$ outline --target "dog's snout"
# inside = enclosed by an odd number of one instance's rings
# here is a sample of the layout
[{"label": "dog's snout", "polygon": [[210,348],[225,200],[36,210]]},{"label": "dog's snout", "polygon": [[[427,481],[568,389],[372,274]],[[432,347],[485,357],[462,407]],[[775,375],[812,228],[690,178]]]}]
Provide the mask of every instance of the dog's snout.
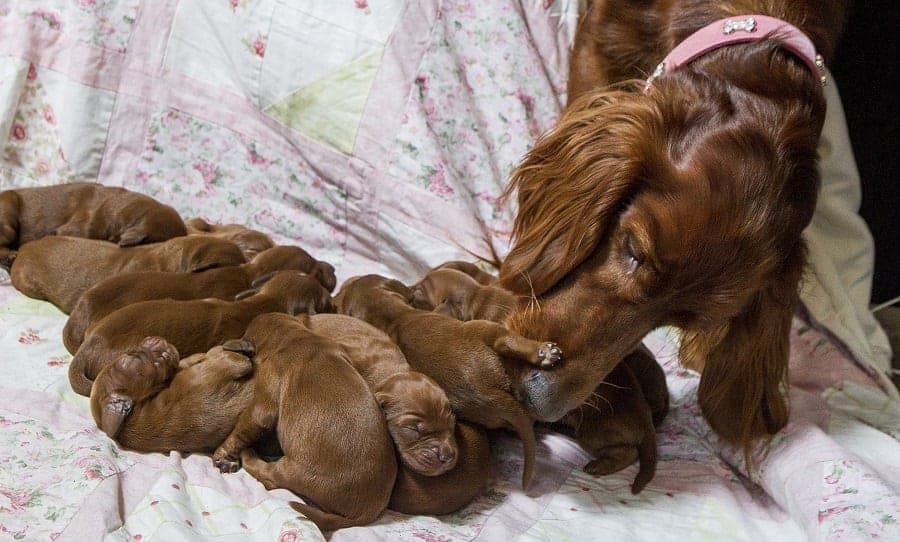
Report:
[{"label": "dog's snout", "polygon": [[440,446],[438,453],[438,458],[442,464],[446,464],[452,462],[456,459],[456,454],[454,450],[451,446],[445,444],[445,445]]}]

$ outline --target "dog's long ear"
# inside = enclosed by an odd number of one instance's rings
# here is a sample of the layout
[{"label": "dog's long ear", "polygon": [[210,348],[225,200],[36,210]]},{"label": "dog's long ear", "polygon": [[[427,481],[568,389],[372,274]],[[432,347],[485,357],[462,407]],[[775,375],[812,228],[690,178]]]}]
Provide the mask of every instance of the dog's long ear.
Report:
[{"label": "dog's long ear", "polygon": [[555,129],[538,142],[514,173],[506,191],[506,198],[515,190],[518,194],[518,209],[514,227],[515,244],[501,267],[500,279],[503,286],[518,294],[541,294],[549,289],[591,254],[601,240],[606,229],[630,195],[634,193],[641,178],[639,169],[651,162],[654,123],[650,122],[654,113],[644,99],[622,91],[588,93],[569,106]]},{"label": "dog's long ear", "polygon": [[249,358],[253,358],[256,352],[256,348],[254,343],[245,339],[233,339],[222,344],[223,350],[242,354]]},{"label": "dog's long ear", "polygon": [[794,277],[782,277],[778,285],[767,287],[756,294],[740,314],[717,331],[687,332],[683,338],[680,354],[683,365],[702,371],[698,399],[705,417],[718,435],[728,442],[743,448],[745,458],[749,460],[753,445],[759,438],[773,435],[785,426],[788,420],[788,406],[783,389],[787,379],[790,327],[797,300],[797,282],[802,271],[798,268]]},{"label": "dog's long ear", "polygon": [[192,218],[185,222],[185,226],[189,229],[196,230],[200,232],[208,232],[212,231],[212,225],[211,225],[201,217]]},{"label": "dog's long ear", "polygon": [[99,428],[111,438],[115,438],[121,429],[121,426],[130,414],[133,408],[133,401],[131,397],[116,393],[111,393],[104,401],[101,410]]}]

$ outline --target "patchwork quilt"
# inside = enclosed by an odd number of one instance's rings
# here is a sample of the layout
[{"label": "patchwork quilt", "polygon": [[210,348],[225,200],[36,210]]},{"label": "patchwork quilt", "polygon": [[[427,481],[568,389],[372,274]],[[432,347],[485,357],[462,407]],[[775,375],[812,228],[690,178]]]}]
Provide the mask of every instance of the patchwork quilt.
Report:
[{"label": "patchwork quilt", "polygon": [[[270,233],[279,242],[297,244],[336,266],[340,280],[359,273],[382,273],[410,282],[436,262],[487,253],[486,238],[505,251],[515,210],[500,197],[510,170],[561,112],[577,0],[303,0],[0,0],[0,189],[88,179],[141,191],[175,207],[184,215],[241,223]],[[493,475],[489,490],[462,511],[443,517],[413,517],[387,512],[376,524],[335,532],[334,540],[448,541],[453,540],[899,540],[900,532],[900,401],[877,365],[804,311],[795,318],[791,339],[791,422],[747,468],[740,453],[719,441],[702,418],[696,400],[698,376],[677,364],[678,332],[660,328],[644,340],[666,370],[673,408],[660,430],[660,463],[655,480],[638,496],[628,490],[637,466],[598,479],[580,471],[590,458],[576,443],[559,434],[541,433],[536,479],[527,493],[520,490],[521,446],[514,438],[499,433],[493,439]],[[222,476],[203,455],[140,454],[122,450],[95,427],[84,399],[67,387],[68,356],[59,338],[66,317],[51,305],[21,296],[0,270],[0,537],[20,540],[321,540],[324,535],[285,504],[294,497],[284,489],[269,492],[245,472]]]}]

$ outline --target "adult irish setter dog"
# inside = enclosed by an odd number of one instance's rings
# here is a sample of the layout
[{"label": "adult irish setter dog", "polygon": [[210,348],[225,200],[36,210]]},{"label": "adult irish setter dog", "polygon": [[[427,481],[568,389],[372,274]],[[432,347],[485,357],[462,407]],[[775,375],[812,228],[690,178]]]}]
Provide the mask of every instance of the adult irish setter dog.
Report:
[{"label": "adult irish setter dog", "polygon": [[[671,324],[682,329],[681,363],[702,373],[698,398],[705,417],[720,436],[747,451],[757,438],[776,432],[787,423],[788,410],[782,387],[786,380],[790,325],[806,256],[801,232],[811,220],[819,186],[816,151],[825,115],[822,64],[832,57],[845,15],[845,3],[834,0],[594,0],[583,19],[576,37],[569,82],[569,103],[558,125],[537,143],[513,175],[508,191],[517,191],[519,207],[514,229],[514,244],[501,269],[501,284],[527,299],[510,317],[509,326],[527,337],[554,337],[568,357],[553,370],[522,369],[519,397],[539,420],[554,421],[583,402],[616,364],[653,328]],[[697,57],[684,59],[685,49]]]}]

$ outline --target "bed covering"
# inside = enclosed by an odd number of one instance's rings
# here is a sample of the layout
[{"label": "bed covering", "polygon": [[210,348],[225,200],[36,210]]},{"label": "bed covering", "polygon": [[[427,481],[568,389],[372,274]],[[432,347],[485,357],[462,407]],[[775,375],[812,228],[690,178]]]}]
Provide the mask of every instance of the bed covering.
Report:
[{"label": "bed covering", "polygon": [[[578,1],[567,0],[303,0],[0,0],[0,189],[93,178],[146,193],[175,206],[183,215],[251,225],[336,264],[340,279],[366,271],[412,280],[431,264],[485,250],[484,235],[505,251],[513,214],[498,199],[511,168],[560,113]],[[580,472],[589,457],[567,437],[542,432],[536,480],[527,494],[518,488],[522,451],[516,439],[498,434],[494,443],[494,478],[488,491],[464,510],[444,517],[407,517],[389,511],[374,525],[336,532],[334,540],[448,541],[453,540],[900,540],[900,409],[895,390],[882,375],[891,352],[866,310],[872,245],[855,211],[860,191],[835,86],[829,82],[830,111],[822,151],[826,178],[820,210],[809,233],[813,265],[804,289],[805,310],[795,318],[791,344],[791,421],[752,470],[709,431],[696,403],[697,375],[677,365],[677,332],[659,329],[645,340],[667,371],[673,409],[659,431],[660,463],[655,480],[637,497],[628,490],[637,466],[599,479]],[[66,376],[69,359],[59,336],[66,317],[49,304],[22,297],[0,271],[0,537],[21,540],[321,540],[322,534],[285,504],[293,496],[282,490],[267,492],[245,472],[222,476],[206,457],[134,453],[121,450],[93,425],[85,399],[70,391]]]}]

